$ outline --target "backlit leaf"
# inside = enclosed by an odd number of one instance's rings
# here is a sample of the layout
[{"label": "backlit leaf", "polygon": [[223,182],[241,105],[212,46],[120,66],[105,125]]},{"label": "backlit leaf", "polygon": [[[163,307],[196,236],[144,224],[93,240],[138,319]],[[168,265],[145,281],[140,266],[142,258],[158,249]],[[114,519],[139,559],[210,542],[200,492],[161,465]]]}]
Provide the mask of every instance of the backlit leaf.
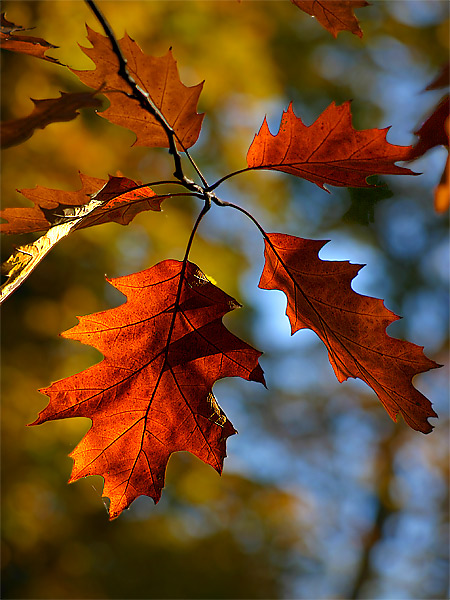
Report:
[{"label": "backlit leaf", "polygon": [[252,142],[247,155],[247,166],[252,169],[268,169],[282,171],[309,180],[325,190],[324,184],[349,187],[369,187],[366,178],[375,174],[413,174],[411,170],[396,166],[395,162],[408,159],[410,147],[391,145],[386,139],[387,129],[373,129],[358,131],[353,128],[349,101],[337,107],[333,102],[309,128],[294,114],[291,102],[287,112],[283,113],[279,131],[275,136],[270,133],[266,119]]},{"label": "backlit leaf", "polygon": [[412,377],[439,365],[425,356],[422,348],[409,342],[392,338],[386,334],[386,327],[399,318],[385,307],[382,300],[361,295],[353,291],[350,284],[362,266],[343,261],[322,261],[317,254],[326,242],[309,240],[278,233],[268,234],[265,246],[265,265],[259,284],[259,288],[282,290],[287,296],[287,315],[290,321],[292,334],[304,328],[312,329],[327,347],[329,359],[338,380],[342,382],[349,378],[359,378],[373,389],[393,420],[400,413],[411,428],[428,434],[433,428],[426,419],[437,416],[428,400],[412,384]]},{"label": "backlit leaf", "polygon": [[[185,86],[180,80],[176,63],[170,49],[164,57],[154,57],[145,55],[135,41],[126,35],[118,42],[127,61],[127,68],[134,79],[143,91],[147,93],[155,105],[175,132],[180,150],[191,147],[197,140],[200,132],[203,116],[196,113],[199,96],[204,83],[191,87]],[[95,70],[87,71],[72,70],[83,83],[95,89],[102,87],[102,91],[110,101],[110,108],[99,114],[111,122],[132,130],[137,136],[135,145],[154,147],[169,147],[167,135],[160,123],[148,111],[141,107],[137,100],[126,95],[132,92],[130,87],[119,74],[119,62],[107,38],[87,27],[89,40],[93,47],[81,49],[96,65]]]},{"label": "backlit leaf", "polygon": [[93,346],[105,354],[102,362],[78,374],[56,382],[42,392],[50,396],[50,401],[33,425],[56,419],[84,416],[92,419],[92,427],[70,456],[75,460],[70,482],[95,473],[105,479],[104,495],[110,499],[110,519],[115,518],[140,495],[148,495],[158,502],[164,483],[166,466],[171,453],[178,451],[189,451],[221,473],[225,451],[226,439],[236,431],[217,403],[212,392],[212,385],[221,378],[235,376],[264,383],[263,373],[258,363],[259,353],[227,330],[222,323],[222,316],[239,306],[237,302],[211,283],[195,265],[172,260],[166,260],[151,268],[136,274],[110,280],[111,284],[127,296],[127,302],[117,308],[81,318],[79,324],[63,335]]},{"label": "backlit leaf", "polygon": [[60,98],[45,99],[39,100],[31,99],[35,106],[31,113],[26,117],[2,122],[0,125],[0,132],[1,148],[7,148],[22,143],[31,137],[36,129],[44,129],[47,125],[57,122],[66,122],[74,119],[80,114],[76,111],[81,108],[92,107],[101,107],[101,102],[95,98],[93,93],[80,92],[72,93],[68,93],[60,92]]},{"label": "backlit leaf", "polygon": [[363,35],[358,22],[353,12],[354,9],[368,6],[369,2],[362,0],[292,0],[293,3],[306,13],[316,18],[318,22],[336,38],[339,31],[349,31],[361,38]]},{"label": "backlit leaf", "polygon": [[56,59],[45,55],[48,50],[59,48],[41,38],[24,35],[17,35],[16,32],[22,32],[28,29],[8,21],[5,17],[5,13],[1,13],[0,40],[0,47],[3,49],[29,55],[57,64],[64,66]]}]

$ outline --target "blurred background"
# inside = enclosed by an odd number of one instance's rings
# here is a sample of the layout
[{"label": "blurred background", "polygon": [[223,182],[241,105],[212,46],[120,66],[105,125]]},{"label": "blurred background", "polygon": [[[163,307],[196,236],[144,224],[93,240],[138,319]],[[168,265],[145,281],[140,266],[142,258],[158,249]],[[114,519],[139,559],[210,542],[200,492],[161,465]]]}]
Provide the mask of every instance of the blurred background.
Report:
[{"label": "blurred background", "polygon": [[[124,298],[104,280],[144,269],[166,258],[181,259],[201,201],[178,199],[164,201],[162,213],[140,213],[128,227],[112,224],[77,232],[60,243],[2,308],[2,597],[27,599],[216,598],[250,599],[442,599],[448,597],[448,420],[448,217],[433,211],[433,191],[445,166],[445,149],[439,146],[411,165],[420,177],[384,177],[376,189],[352,190],[331,188],[331,195],[311,183],[279,173],[253,172],[234,177],[218,188],[218,196],[249,209],[266,230],[331,241],[321,252],[321,258],[367,264],[352,285],[357,292],[385,299],[386,306],[405,318],[389,327],[389,334],[424,346],[427,356],[447,366],[417,377],[414,384],[431,400],[440,419],[427,437],[391,421],[373,392],[359,381],[338,383],[328,362],[325,348],[312,332],[302,331],[291,338],[283,294],[256,288],[263,265],[263,242],[255,226],[239,212],[214,206],[202,223],[190,259],[245,307],[225,317],[229,329],[265,353],[261,360],[269,389],[233,378],[214,385],[215,396],[240,434],[229,439],[223,477],[187,453],[175,453],[169,462],[166,487],[159,505],[142,496],[118,519],[110,523],[101,497],[102,479],[94,476],[67,486],[72,462],[67,456],[90,426],[88,419],[73,419],[27,428],[48,402],[38,389],[90,366],[102,358],[95,349],[57,337],[82,315],[117,306]],[[199,142],[190,151],[210,183],[245,166],[246,152],[265,115],[274,134],[290,101],[306,124],[311,124],[331,101],[351,100],[356,129],[391,127],[388,142],[405,145],[415,143],[413,133],[443,95],[442,90],[423,92],[448,58],[448,2],[422,0],[376,1],[357,12],[364,38],[343,31],[336,40],[314,20],[287,1],[241,1],[103,1],[99,3],[120,39],[125,31],[149,54],[161,56],[172,46],[184,84],[193,85],[205,79],[198,110],[206,114]],[[78,171],[101,179],[120,170],[127,177],[147,182],[169,178],[174,168],[166,150],[131,148],[135,135],[102,119],[89,109],[72,122],[52,124],[23,144],[4,151],[2,159],[2,196],[4,206],[28,205],[15,190],[37,186],[71,190],[80,188]],[[60,47],[47,53],[75,69],[93,68],[77,44],[88,46],[84,23],[101,30],[83,1],[3,1],[7,18]],[[7,51],[2,53],[2,119],[20,118],[32,111],[31,98],[54,98],[60,92],[86,89],[67,68]],[[18,236],[3,240],[3,261],[15,245],[30,241]]]}]

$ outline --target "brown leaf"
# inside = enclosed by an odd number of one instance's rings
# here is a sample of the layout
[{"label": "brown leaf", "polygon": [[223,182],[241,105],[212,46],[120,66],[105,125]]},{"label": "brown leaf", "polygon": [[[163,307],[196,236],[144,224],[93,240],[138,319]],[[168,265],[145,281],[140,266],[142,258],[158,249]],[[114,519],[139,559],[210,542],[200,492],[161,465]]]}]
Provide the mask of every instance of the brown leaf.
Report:
[{"label": "brown leaf", "polygon": [[[415,133],[419,138],[417,144],[413,146],[410,153],[409,160],[413,160],[422,156],[432,148],[441,145],[449,149],[449,113],[450,109],[449,102],[449,96],[447,93],[438,103],[432,113]],[[434,194],[434,203],[436,212],[442,213],[447,211],[450,205],[449,161],[448,156],[446,162],[441,178],[440,182],[435,189]],[[436,77],[424,90],[433,90],[449,87],[449,63],[446,63]]]},{"label": "brown leaf", "polygon": [[60,98],[46,99],[39,100],[31,99],[35,106],[32,112],[26,117],[2,122],[0,126],[1,148],[7,148],[22,143],[31,137],[36,129],[43,129],[48,125],[55,122],[65,122],[75,119],[79,114],[76,109],[91,107],[100,107],[101,103],[99,99],[94,98],[94,94],[85,92],[77,93],[68,93],[60,92]]},{"label": "brown leaf", "polygon": [[[449,155],[447,155],[446,163],[441,178],[440,182],[435,189],[434,198],[434,204],[436,212],[443,213],[449,209],[450,205],[450,166]],[[450,117],[447,117],[445,128],[448,136],[450,127]]]},{"label": "brown leaf", "polygon": [[94,195],[87,203],[79,207],[71,208],[73,212],[73,216],[70,220],[66,220],[49,228],[47,232],[32,243],[22,246],[16,248],[11,255],[1,266],[1,271],[3,275],[7,277],[6,281],[0,285],[0,303],[7,299],[26,279],[40,263],[56,244],[79,226],[87,216],[98,208],[100,203],[96,199]]},{"label": "brown leaf", "polygon": [[80,174],[82,188],[74,192],[67,192],[60,190],[51,190],[38,186],[33,189],[21,191],[24,195],[35,203],[34,208],[8,208],[0,212],[0,216],[9,222],[0,224],[0,231],[11,234],[28,233],[45,230],[45,234],[30,244],[16,248],[12,254],[1,266],[2,274],[8,278],[0,287],[0,304],[10,296],[26,279],[55,245],[74,230],[111,222],[127,225],[138,213],[148,210],[158,211],[165,196],[157,196],[147,185],[136,188],[137,183],[124,177],[110,177],[109,182]]},{"label": "brown leaf", "polygon": [[92,419],[92,427],[70,456],[75,460],[70,482],[89,475],[101,475],[105,481],[103,495],[110,498],[110,519],[115,518],[140,495],[148,495],[158,502],[164,483],[166,466],[171,453],[178,451],[189,451],[218,471],[222,471],[226,439],[236,431],[217,403],[212,392],[212,385],[221,378],[235,376],[264,383],[263,373],[258,363],[260,353],[229,332],[222,323],[222,316],[239,306],[237,302],[211,283],[193,263],[187,263],[185,272],[181,261],[167,260],[149,269],[133,275],[110,280],[111,284],[127,296],[127,303],[113,309],[81,318],[79,324],[63,335],[93,346],[104,354],[103,361],[78,374],[56,382],[42,392],[50,396],[50,401],[33,425],[51,420],[82,416]]},{"label": "brown leaf", "polygon": [[[190,148],[197,140],[200,132],[203,116],[196,112],[199,97],[204,83],[191,87],[186,87],[180,80],[176,63],[170,49],[164,57],[154,57],[145,55],[135,41],[126,35],[118,42],[126,59],[129,72],[144,92],[148,93],[151,99],[175,132],[180,150]],[[85,85],[98,89],[103,85],[103,92],[110,101],[110,107],[100,115],[115,124],[131,129],[138,136],[134,144],[150,147],[169,147],[167,135],[160,123],[133,98],[127,96],[132,90],[119,74],[119,62],[107,38],[87,27],[88,38],[93,48],[82,48],[86,55],[95,63],[96,67],[94,71],[82,71],[72,70]]]},{"label": "brown leaf", "polygon": [[433,81],[424,89],[426,90],[433,90],[443,88],[448,88],[450,84],[450,62],[448,62],[444,65],[443,65],[440,71]]},{"label": "brown leaf", "polygon": [[291,0],[295,5],[308,14],[316,18],[321,25],[331,33],[336,38],[339,31],[349,31],[361,38],[364,35],[359,26],[359,23],[352,11],[356,8],[361,8],[369,5],[369,2],[362,0]]},{"label": "brown leaf", "polygon": [[8,221],[0,225],[0,232],[8,234],[18,234],[36,232],[46,230],[55,225],[74,216],[73,209],[85,205],[94,193],[101,204],[82,224],[79,228],[113,221],[125,225],[129,223],[135,215],[142,211],[147,210],[159,211],[161,203],[164,198],[158,196],[147,186],[134,190],[139,184],[134,181],[124,177],[110,177],[109,181],[88,176],[80,173],[82,188],[72,192],[45,188],[41,186],[31,189],[26,189],[19,191],[35,205],[31,208],[7,208],[0,212],[0,217]]},{"label": "brown leaf", "polygon": [[137,214],[146,211],[160,211],[162,202],[166,196],[157,196],[149,186],[143,186],[136,188],[137,183],[125,177],[111,177],[102,191],[98,194],[97,199],[102,201],[101,205],[84,219],[76,229],[80,229],[111,222],[115,222],[122,225],[128,225]]},{"label": "brown leaf", "polygon": [[361,379],[372,388],[393,420],[400,413],[411,428],[428,434],[433,428],[428,422],[428,418],[437,416],[430,403],[412,384],[412,378],[418,374],[439,366],[423,354],[422,348],[411,343],[393,338],[386,334],[386,327],[399,318],[385,307],[382,300],[360,295],[352,290],[351,283],[361,267],[345,261],[322,261],[317,254],[326,242],[307,240],[282,234],[268,234],[265,246],[265,265],[259,284],[259,288],[282,290],[287,296],[287,315],[290,321],[292,334],[303,328],[313,329],[327,347],[329,359],[338,380],[342,382],[349,377]]},{"label": "brown leaf", "polygon": [[3,49],[29,55],[57,64],[65,66],[56,59],[45,55],[48,50],[59,48],[41,38],[21,35],[17,35],[15,31],[25,31],[28,29],[17,25],[5,19],[5,13],[1,13],[0,46]]},{"label": "brown leaf", "polygon": [[300,118],[295,115],[291,103],[287,112],[283,112],[279,131],[275,136],[270,133],[266,119],[252,142],[247,155],[248,167],[252,169],[269,169],[281,171],[309,180],[325,190],[324,184],[351,187],[369,187],[366,181],[367,176],[378,174],[414,174],[411,170],[395,166],[396,161],[408,159],[411,148],[393,145],[386,141],[386,135],[389,128],[357,131],[353,128],[349,101],[338,107],[333,102],[318,118],[311,126],[305,126]]}]

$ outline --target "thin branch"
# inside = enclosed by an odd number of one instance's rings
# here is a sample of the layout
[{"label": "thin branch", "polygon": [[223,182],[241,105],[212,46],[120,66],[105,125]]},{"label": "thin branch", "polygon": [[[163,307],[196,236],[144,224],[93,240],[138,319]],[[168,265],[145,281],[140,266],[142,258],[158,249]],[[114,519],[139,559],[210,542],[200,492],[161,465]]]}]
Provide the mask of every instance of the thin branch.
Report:
[{"label": "thin branch", "polygon": [[176,146],[176,134],[159,109],[154,103],[147,92],[144,91],[136,82],[129,72],[127,66],[127,61],[120,48],[114,33],[110,25],[101,11],[93,0],[85,0],[103,28],[112,45],[113,52],[117,56],[119,63],[119,68],[118,73],[131,88],[133,92],[132,96],[139,102],[142,108],[150,113],[158,122],[163,128],[167,136],[169,144],[169,151],[173,157],[175,165],[175,169],[174,176],[181,181],[187,180],[182,170],[181,157]]},{"label": "thin branch", "polygon": [[194,238],[201,221],[211,207],[211,202],[206,200],[201,212],[199,214],[191,232],[188,242],[183,260],[183,268],[181,273],[184,277],[185,268],[193,241]]},{"label": "thin branch", "polygon": [[207,187],[207,191],[212,191],[216,189],[218,187],[225,181],[230,178],[234,176],[245,172],[264,168],[262,167],[248,167],[228,174],[217,181],[211,186]]},{"label": "thin branch", "polygon": [[223,201],[218,198],[214,195],[212,199],[218,206],[230,207],[235,209],[241,212],[245,215],[254,223],[261,233],[265,239],[275,252],[276,252],[270,240],[265,231],[253,215],[241,207],[232,203]]},{"label": "thin branch", "polygon": [[167,185],[172,184],[181,185],[186,188],[184,181],[174,180],[163,180],[161,181],[151,182],[143,184],[140,184],[140,185],[130,189],[129,191],[133,191],[136,189],[138,189],[146,187],[152,187],[156,185]]},{"label": "thin branch", "polygon": [[197,165],[194,160],[191,156],[187,148],[183,145],[181,141],[179,141],[179,142],[182,147],[185,154],[193,167],[201,180],[205,188],[209,189],[208,183],[207,182],[200,169]]}]

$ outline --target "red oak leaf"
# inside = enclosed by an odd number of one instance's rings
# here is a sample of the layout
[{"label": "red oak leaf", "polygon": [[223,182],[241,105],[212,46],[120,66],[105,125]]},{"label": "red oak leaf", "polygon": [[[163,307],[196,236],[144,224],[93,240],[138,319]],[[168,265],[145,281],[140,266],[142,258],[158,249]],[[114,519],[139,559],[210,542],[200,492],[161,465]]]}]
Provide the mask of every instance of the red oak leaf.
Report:
[{"label": "red oak leaf", "polygon": [[5,13],[1,13],[1,17],[0,46],[2,49],[30,55],[47,61],[62,65],[57,59],[44,55],[50,49],[56,49],[58,47],[41,38],[29,36],[17,35],[17,31],[22,32],[28,29],[8,21],[5,17]]},{"label": "red oak leaf", "polygon": [[[434,196],[434,204],[436,212],[441,213],[447,211],[450,205],[450,157],[447,155],[446,163],[439,184],[436,186]],[[448,116],[445,127],[448,135],[450,132],[450,118]]]},{"label": "red oak leaf", "polygon": [[409,159],[410,147],[391,145],[386,139],[388,128],[357,131],[353,128],[349,101],[338,107],[333,101],[310,127],[304,125],[301,119],[294,114],[291,102],[287,112],[283,113],[279,131],[275,136],[270,133],[266,119],[252,142],[247,155],[247,166],[252,169],[268,169],[282,171],[309,180],[325,190],[324,184],[348,187],[370,187],[365,178],[375,174],[414,174],[411,170],[395,166],[396,161]]},{"label": "red oak leaf", "polygon": [[[127,68],[136,82],[149,96],[176,134],[180,150],[191,147],[197,140],[200,132],[203,116],[196,112],[199,97],[204,83],[189,88],[180,81],[176,62],[173,57],[170,49],[164,57],[154,57],[145,55],[135,41],[126,35],[118,42],[127,62]],[[127,96],[132,91],[130,87],[119,74],[119,62],[107,38],[87,27],[89,40],[93,48],[81,48],[97,67],[91,71],[82,71],[72,70],[82,82],[91,87],[102,90],[110,102],[110,107],[100,115],[115,124],[131,129],[138,136],[134,144],[150,147],[169,147],[167,135],[159,122],[134,99]]]},{"label": "red oak leaf", "polygon": [[400,413],[411,428],[428,434],[433,428],[428,422],[428,417],[437,417],[430,403],[412,384],[412,378],[417,374],[439,366],[423,354],[422,348],[411,343],[390,337],[386,333],[386,327],[399,318],[385,307],[382,300],[360,295],[352,290],[351,283],[361,267],[345,261],[322,261],[317,254],[326,242],[307,240],[283,234],[273,233],[267,235],[265,246],[265,265],[259,284],[259,288],[282,290],[287,296],[287,315],[290,321],[292,334],[304,328],[312,329],[326,345],[330,362],[339,381],[344,381],[349,377],[361,379],[372,388],[393,420]]},{"label": "red oak leaf", "polygon": [[95,98],[93,93],[68,93],[60,92],[60,98],[45,99],[39,100],[31,99],[35,106],[31,113],[26,117],[2,122],[0,125],[0,133],[1,147],[6,148],[19,144],[29,139],[37,128],[43,129],[48,125],[52,123],[69,121],[75,119],[79,113],[76,110],[87,107],[97,107],[101,106],[101,102]]},{"label": "red oak leaf", "polygon": [[430,149],[440,145],[449,146],[449,136],[446,127],[446,122],[449,117],[449,96],[447,95],[441,99],[433,112],[415,133],[419,137],[419,141],[411,150],[409,158],[411,160],[421,156]]},{"label": "red oak leaf", "polygon": [[166,260],[147,270],[109,281],[127,297],[127,302],[117,308],[80,318],[80,323],[63,336],[92,345],[105,354],[102,362],[78,374],[56,382],[43,391],[51,400],[33,425],[56,419],[85,416],[92,420],[92,427],[70,456],[75,460],[70,482],[89,475],[100,474],[105,480],[103,495],[110,498],[110,519],[116,518],[139,495],[148,495],[158,502],[164,483],[166,466],[171,453],[178,451],[189,451],[221,473],[225,455],[225,440],[236,432],[212,395],[212,385],[221,378],[235,376],[264,383],[263,373],[258,363],[260,353],[229,332],[222,323],[222,316],[239,306],[237,302],[211,283],[194,264],[172,260]]},{"label": "red oak leaf", "polygon": [[316,18],[321,25],[331,33],[336,39],[338,32],[347,30],[361,38],[363,35],[358,22],[353,12],[354,9],[368,6],[369,2],[362,0],[292,0],[293,3],[306,13]]},{"label": "red oak leaf", "polygon": [[[411,150],[409,159],[413,160],[423,155],[432,148],[441,145],[449,149],[449,129],[450,117],[449,96],[447,93],[439,102],[432,113],[415,133],[419,137],[419,141]],[[447,154],[447,159],[440,182],[435,189],[434,197],[435,210],[441,213],[447,211],[450,205],[449,164],[449,157]],[[437,76],[424,90],[434,90],[442,88],[448,88],[450,83],[449,74],[449,62],[442,67],[440,72]]]},{"label": "red oak leaf", "polygon": [[82,188],[76,191],[55,190],[37,186],[32,189],[25,189],[20,191],[25,197],[34,203],[34,207],[7,208],[0,212],[0,217],[8,222],[0,224],[0,232],[8,234],[18,234],[45,231],[63,219],[69,219],[76,215],[76,209],[85,205],[96,193],[96,199],[105,203],[88,216],[77,228],[82,228],[113,221],[125,225],[129,223],[135,215],[142,211],[147,210],[159,211],[163,198],[156,195],[148,186],[136,189],[139,184],[125,177],[110,177],[109,181],[88,176],[80,173]]}]

